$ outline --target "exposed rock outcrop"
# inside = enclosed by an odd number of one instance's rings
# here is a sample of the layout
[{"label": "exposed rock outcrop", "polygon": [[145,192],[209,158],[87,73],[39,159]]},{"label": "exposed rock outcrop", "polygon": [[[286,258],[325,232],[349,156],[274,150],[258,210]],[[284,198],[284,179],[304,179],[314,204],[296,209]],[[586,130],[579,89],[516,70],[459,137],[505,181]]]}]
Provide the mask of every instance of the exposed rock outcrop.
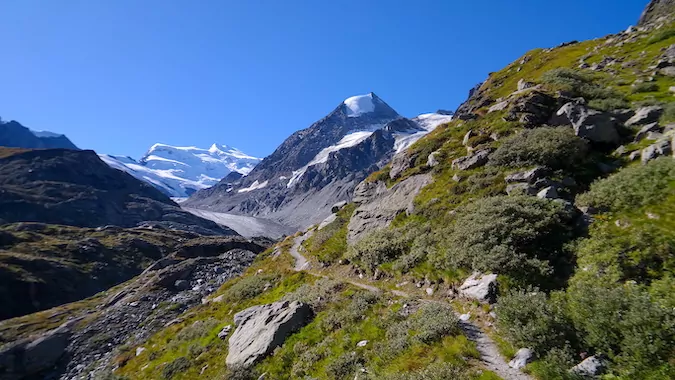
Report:
[{"label": "exposed rock outcrop", "polygon": [[270,353],[277,347],[281,346],[288,336],[308,323],[312,317],[312,311],[310,306],[296,301],[292,302],[285,301],[264,305],[254,306],[237,313],[234,318],[236,329],[229,339],[229,351],[226,361],[227,367],[249,367]]},{"label": "exposed rock outcrop", "polygon": [[513,359],[509,363],[509,367],[516,369],[521,369],[534,360],[535,356],[534,355],[534,351],[528,348],[520,348],[517,352]]},{"label": "exposed rock outcrop", "polygon": [[355,201],[361,204],[355,211],[350,220],[348,228],[348,241],[352,244],[359,240],[367,234],[375,230],[388,226],[399,213],[404,212],[412,213],[413,209],[413,200],[422,188],[433,181],[429,174],[411,176],[388,190],[383,182],[374,183],[364,182],[357,187]]},{"label": "exposed rock outcrop", "polygon": [[619,141],[619,135],[617,131],[617,121],[610,114],[588,108],[581,103],[571,102],[566,104],[557,111],[556,115],[559,120],[563,120],[567,124],[572,125],[577,136],[588,139],[593,142],[615,144]]},{"label": "exposed rock outcrop", "polygon": [[460,296],[470,299],[473,299],[482,302],[487,302],[492,303],[496,302],[498,289],[497,278],[497,274],[483,274],[476,272],[466,279],[459,289]]}]

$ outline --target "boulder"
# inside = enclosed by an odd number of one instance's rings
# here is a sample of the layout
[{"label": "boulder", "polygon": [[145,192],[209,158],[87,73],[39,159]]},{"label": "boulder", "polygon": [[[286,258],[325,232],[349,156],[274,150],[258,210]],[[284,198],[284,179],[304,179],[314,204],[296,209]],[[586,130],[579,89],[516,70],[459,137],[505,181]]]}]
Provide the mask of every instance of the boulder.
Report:
[{"label": "boulder", "polygon": [[543,189],[537,193],[537,197],[543,199],[555,199],[559,198],[559,194],[554,186],[550,186]]},{"label": "boulder", "polygon": [[507,185],[506,189],[506,193],[511,196],[512,195],[536,195],[537,193],[536,188],[533,187],[526,183],[513,183]]},{"label": "boulder", "polygon": [[468,146],[469,142],[470,139],[475,135],[472,130],[470,130],[464,135],[462,143],[463,146]]},{"label": "boulder", "polygon": [[391,167],[389,175],[392,180],[398,177],[405,171],[413,167],[418,156],[414,155],[410,156],[404,150],[403,152],[396,154],[393,158],[391,162]]},{"label": "boulder", "polygon": [[608,143],[613,144],[619,142],[619,135],[616,128],[617,120],[607,113],[588,108],[582,104],[571,102],[566,104],[557,111],[556,115],[559,121],[566,121],[565,124],[572,124],[576,135],[594,142],[601,143]]},{"label": "boulder", "polygon": [[544,178],[548,174],[548,170],[543,167],[536,167],[526,171],[518,172],[510,174],[505,177],[505,181],[508,183],[512,183],[523,182],[532,184],[539,179]]},{"label": "boulder", "polygon": [[643,107],[637,110],[634,116],[624,123],[628,126],[637,126],[644,125],[652,123],[657,122],[663,112],[662,107],[658,106],[650,106],[646,107]]},{"label": "boulder", "polygon": [[333,222],[337,219],[337,214],[333,213],[327,217],[321,222],[317,228],[317,230],[321,230]]},{"label": "boulder", "polygon": [[641,156],[641,160],[644,165],[649,161],[658,157],[668,155],[673,152],[670,140],[665,139],[656,142],[655,144],[651,145],[646,148],[642,150]]},{"label": "boulder", "polygon": [[647,124],[642,127],[637,133],[635,138],[635,142],[637,142],[641,140],[646,137],[649,132],[657,132],[661,129],[660,128],[657,122]]},{"label": "boulder", "polygon": [[595,377],[601,375],[604,371],[606,369],[607,363],[605,359],[599,356],[590,356],[572,368],[569,372],[576,375],[583,377]]},{"label": "boulder", "polygon": [[497,104],[492,105],[488,110],[488,113],[496,112],[497,111],[501,111],[507,108],[509,104],[509,101],[507,100],[496,103]]},{"label": "boulder", "polygon": [[227,325],[223,327],[223,328],[218,334],[218,338],[222,339],[223,340],[228,336],[231,330],[232,326],[231,325]]},{"label": "boulder", "polygon": [[76,320],[65,323],[59,327],[43,334],[32,339],[26,339],[3,347],[0,351],[0,378],[5,379],[20,379],[35,376],[55,366],[64,353],[70,341],[71,333],[71,327],[76,321]]},{"label": "boulder", "polygon": [[498,289],[497,274],[483,274],[476,272],[466,279],[459,289],[460,296],[470,299],[477,300],[481,302],[487,302],[492,303],[496,302]]},{"label": "boulder", "polygon": [[312,318],[312,311],[310,306],[296,301],[292,302],[285,301],[264,305],[254,306],[237,313],[234,318],[236,329],[229,339],[229,352],[225,362],[228,367],[249,367],[272,352],[276,348],[282,345],[288,336],[307,324]]},{"label": "boulder", "polygon": [[434,151],[436,152],[432,152],[428,157],[427,162],[427,166],[432,168],[439,165],[440,163],[438,160],[438,156],[440,155],[440,151]]},{"label": "boulder", "polygon": [[332,213],[336,213],[338,212],[345,207],[348,203],[347,201],[343,201],[336,203],[331,207],[331,211]]},{"label": "boulder", "polygon": [[535,84],[531,82],[528,82],[523,79],[520,79],[517,84],[517,91],[522,91],[530,88],[535,86]]},{"label": "boulder", "polygon": [[666,67],[659,69],[659,73],[662,75],[671,77],[675,77],[675,66],[670,66]]},{"label": "boulder", "polygon": [[518,369],[524,368],[528,364],[534,360],[534,353],[531,349],[527,348],[520,348],[517,352],[513,359],[508,363],[511,368]]},{"label": "boulder", "polygon": [[488,158],[493,149],[489,148],[480,150],[471,155],[459,158],[452,161],[452,168],[462,170],[468,170],[483,166],[488,163]]},{"label": "boulder", "polygon": [[530,127],[535,127],[546,123],[555,111],[556,105],[556,99],[550,95],[534,90],[529,93],[522,96],[514,101],[512,106],[505,118],[508,121],[519,121]]}]

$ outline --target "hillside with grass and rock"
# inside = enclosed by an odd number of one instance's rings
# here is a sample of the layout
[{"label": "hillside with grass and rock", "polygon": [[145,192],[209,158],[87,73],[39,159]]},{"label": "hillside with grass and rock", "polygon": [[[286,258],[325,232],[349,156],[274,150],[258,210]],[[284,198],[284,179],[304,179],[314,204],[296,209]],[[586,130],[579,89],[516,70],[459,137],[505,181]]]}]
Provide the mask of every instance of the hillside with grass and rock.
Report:
[{"label": "hillside with grass and rock", "polygon": [[[367,99],[348,99],[328,118],[296,134],[253,170],[250,178],[227,178],[212,189],[202,190],[188,204],[192,207],[217,199],[227,211],[274,214],[280,198],[300,193],[300,188],[287,189],[293,179],[320,193],[322,177],[330,187],[347,177],[351,189],[331,202],[322,198],[317,223],[279,241],[207,234],[175,226],[141,225],[131,229],[27,223],[0,226],[0,281],[11,281],[0,301],[14,305],[0,320],[0,379],[402,379],[518,380],[525,379],[675,379],[675,9],[671,0],[652,0],[636,25],[613,35],[531,51],[476,86],[451,118],[423,133],[404,149],[392,149],[394,122],[407,132],[412,125],[393,111],[357,118],[375,111]],[[318,133],[325,127],[333,133],[325,144],[337,144],[356,132],[353,123],[373,123],[376,116],[380,125],[352,146],[327,153],[325,161],[308,164],[325,149]],[[366,156],[373,160],[367,169],[357,165],[358,176],[338,170],[327,175],[332,163],[355,163]],[[70,288],[60,288],[66,270]],[[27,153],[8,149],[8,158]]]}]

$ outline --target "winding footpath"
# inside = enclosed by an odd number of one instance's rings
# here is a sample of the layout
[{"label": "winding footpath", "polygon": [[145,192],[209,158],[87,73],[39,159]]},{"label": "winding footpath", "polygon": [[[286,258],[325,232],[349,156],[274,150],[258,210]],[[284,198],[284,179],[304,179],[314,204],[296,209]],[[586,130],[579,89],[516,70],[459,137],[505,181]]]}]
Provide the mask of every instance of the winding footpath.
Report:
[{"label": "winding footpath", "polygon": [[[460,321],[460,325],[464,333],[469,339],[475,343],[477,349],[480,354],[480,359],[483,364],[488,370],[492,371],[505,380],[533,380],[533,378],[517,369],[511,368],[499,352],[497,345],[480,327],[469,321]],[[311,269],[308,260],[299,252],[302,248],[302,243],[311,237],[313,233],[306,233],[295,238],[293,246],[289,250],[291,255],[295,260],[294,270],[299,271]],[[358,287],[376,293],[382,293],[382,289],[373,286],[358,282],[349,280],[342,280]],[[409,294],[398,290],[392,290],[391,293],[400,297],[409,297]],[[433,302],[447,304],[441,301],[433,301],[421,299],[424,302]]]}]

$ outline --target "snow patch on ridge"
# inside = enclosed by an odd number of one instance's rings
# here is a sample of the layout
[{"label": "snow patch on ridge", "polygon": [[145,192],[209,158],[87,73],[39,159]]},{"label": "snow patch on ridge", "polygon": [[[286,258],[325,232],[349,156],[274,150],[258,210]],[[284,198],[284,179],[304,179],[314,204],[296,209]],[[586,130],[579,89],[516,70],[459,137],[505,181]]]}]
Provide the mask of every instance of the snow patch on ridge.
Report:
[{"label": "snow patch on ridge", "polygon": [[327,147],[322,150],[307,164],[301,168],[294,171],[287,185],[288,188],[292,187],[305,173],[309,167],[319,164],[327,162],[330,153],[334,152],[357,145],[372,135],[377,130],[384,126],[380,124],[372,125],[364,131],[358,131],[352,132],[344,136],[337,144]]},{"label": "snow patch on ridge", "polygon": [[265,181],[261,183],[257,180],[250,186],[239,190],[238,189],[238,193],[248,192],[264,188],[268,185],[268,181]]},{"label": "snow patch on ridge", "polygon": [[347,117],[357,117],[361,115],[366,113],[370,113],[375,111],[375,106],[372,93],[371,94],[355,96],[349,98],[344,101],[344,103],[347,108]]},{"label": "snow patch on ridge", "polygon": [[448,123],[452,120],[452,116],[433,113],[426,114],[422,114],[412,119],[412,120],[424,130],[409,134],[396,134],[395,137],[396,138],[394,148],[396,153],[404,151],[417,141],[432,131],[437,127],[442,124]]}]

